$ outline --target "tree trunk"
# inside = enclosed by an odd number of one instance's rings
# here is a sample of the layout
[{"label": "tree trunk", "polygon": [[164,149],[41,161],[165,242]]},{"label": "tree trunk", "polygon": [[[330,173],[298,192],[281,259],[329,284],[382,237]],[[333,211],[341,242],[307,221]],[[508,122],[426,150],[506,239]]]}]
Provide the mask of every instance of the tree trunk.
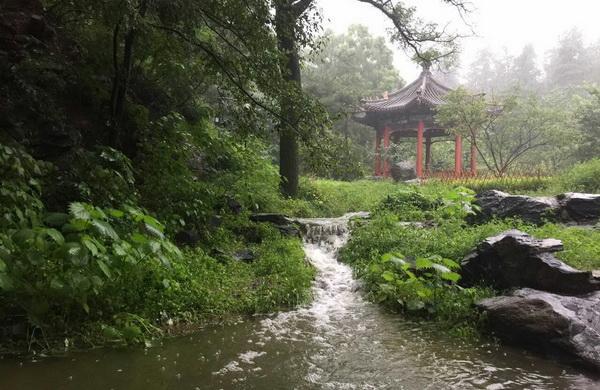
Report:
[{"label": "tree trunk", "polygon": [[288,82],[288,86],[293,92],[283,91],[280,101],[281,117],[279,126],[280,142],[280,165],[281,191],[286,196],[295,197],[298,191],[299,173],[297,130],[299,119],[298,109],[294,99],[301,90],[301,80],[300,63],[296,39],[296,26],[298,16],[290,4],[278,4],[276,8],[276,31],[279,49],[284,54],[280,66],[283,78]]},{"label": "tree trunk", "polygon": [[[121,123],[124,111],[126,100],[131,78],[131,74],[134,60],[134,49],[136,38],[138,32],[135,24],[129,27],[124,37],[124,45],[122,62],[119,65],[118,56],[118,44],[119,32],[121,21],[116,26],[113,35],[113,54],[114,70],[115,74],[113,80],[111,99],[110,134],[109,144],[116,149],[121,150],[132,157],[134,153],[133,150],[123,150],[122,130]],[[142,19],[146,13],[148,4],[147,0],[140,1],[139,16]],[[134,134],[129,136],[134,139]],[[135,142],[130,142],[130,144],[135,144]]]}]

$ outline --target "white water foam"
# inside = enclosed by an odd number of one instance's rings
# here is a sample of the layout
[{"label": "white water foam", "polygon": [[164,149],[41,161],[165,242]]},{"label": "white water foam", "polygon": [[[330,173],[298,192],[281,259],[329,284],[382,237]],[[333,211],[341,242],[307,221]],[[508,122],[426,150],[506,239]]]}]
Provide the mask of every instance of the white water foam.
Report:
[{"label": "white water foam", "polygon": [[[260,346],[274,339],[292,342],[298,342],[304,340],[308,337],[325,348],[333,348],[327,341],[327,332],[336,333],[340,321],[355,312],[354,307],[366,304],[361,297],[355,293],[358,286],[349,267],[336,261],[337,252],[348,240],[348,223],[352,217],[364,217],[366,213],[351,213],[339,218],[303,219],[296,220],[302,225],[304,236],[304,249],[306,256],[317,271],[317,276],[313,286],[313,300],[310,305],[292,311],[279,313],[273,317],[263,319],[260,323],[260,327],[256,335],[260,339],[254,345]],[[240,371],[240,364],[250,366],[255,364],[255,359],[265,354],[265,352],[249,351],[240,355],[226,366],[214,374],[221,375],[234,371]],[[307,379],[312,383],[318,381],[319,374],[317,370],[312,370]],[[309,333],[306,326],[298,326],[301,324],[309,324],[314,331]]]}]

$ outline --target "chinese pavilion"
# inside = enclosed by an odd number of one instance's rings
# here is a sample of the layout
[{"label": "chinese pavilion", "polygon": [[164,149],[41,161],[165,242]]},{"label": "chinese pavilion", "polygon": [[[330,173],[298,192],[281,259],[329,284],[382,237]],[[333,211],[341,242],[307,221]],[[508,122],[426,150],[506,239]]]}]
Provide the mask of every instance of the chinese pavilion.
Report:
[{"label": "chinese pavilion", "polygon": [[[383,140],[383,148],[388,148],[391,142],[397,142],[401,138],[416,137],[416,174],[419,179],[431,175],[431,153],[432,137],[447,137],[451,135],[447,131],[436,124],[434,119],[436,106],[444,104],[444,96],[452,90],[433,78],[428,65],[424,65],[420,76],[413,82],[403,88],[390,93],[385,92],[382,98],[374,99],[366,99],[361,101],[361,110],[355,116],[355,120],[374,128],[376,132],[375,141],[375,176],[389,177],[391,172],[391,165],[389,158],[385,158],[382,165],[381,145]],[[455,165],[453,175],[458,178],[464,174],[462,167],[462,140],[460,135],[454,135],[455,149]],[[475,148],[471,144],[470,163],[470,175],[476,175],[476,161]],[[425,147],[425,163],[423,166],[423,143]]]}]

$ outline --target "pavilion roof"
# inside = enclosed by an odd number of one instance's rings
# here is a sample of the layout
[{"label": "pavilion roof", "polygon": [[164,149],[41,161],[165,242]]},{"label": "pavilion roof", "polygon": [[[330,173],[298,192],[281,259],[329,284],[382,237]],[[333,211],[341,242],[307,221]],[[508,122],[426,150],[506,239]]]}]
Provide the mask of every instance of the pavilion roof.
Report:
[{"label": "pavilion roof", "polygon": [[424,66],[423,70],[417,79],[408,85],[400,89],[390,93],[382,98],[368,100],[364,98],[361,102],[362,111],[367,112],[378,112],[401,111],[409,106],[413,106],[413,103],[432,106],[436,106],[444,103],[444,96],[453,89],[442,84],[433,78],[428,66]]}]

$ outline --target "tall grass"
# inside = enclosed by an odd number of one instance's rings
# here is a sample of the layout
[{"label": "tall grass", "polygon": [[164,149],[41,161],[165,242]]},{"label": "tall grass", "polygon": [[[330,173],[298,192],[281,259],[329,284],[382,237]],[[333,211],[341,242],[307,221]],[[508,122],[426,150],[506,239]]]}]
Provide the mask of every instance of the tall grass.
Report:
[{"label": "tall grass", "polygon": [[513,174],[501,177],[498,177],[490,173],[476,176],[465,176],[457,178],[451,177],[438,177],[427,180],[428,183],[439,183],[452,186],[461,186],[469,188],[478,193],[488,190],[494,189],[514,193],[535,192],[543,190],[549,186],[553,182],[553,177],[548,175],[535,175]]}]

